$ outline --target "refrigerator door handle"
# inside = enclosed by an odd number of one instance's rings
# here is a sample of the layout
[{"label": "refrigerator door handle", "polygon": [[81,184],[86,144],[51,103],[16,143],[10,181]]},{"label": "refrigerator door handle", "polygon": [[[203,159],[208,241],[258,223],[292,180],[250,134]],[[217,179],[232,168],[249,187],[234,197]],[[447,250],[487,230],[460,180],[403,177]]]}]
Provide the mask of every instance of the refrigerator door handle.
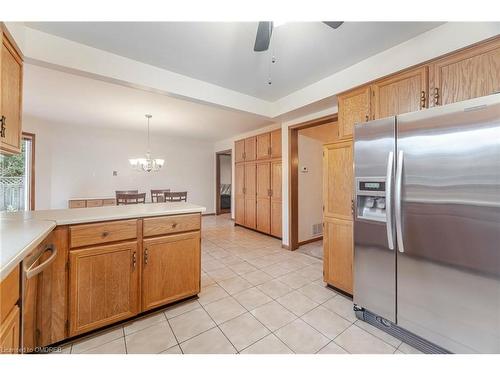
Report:
[{"label": "refrigerator door handle", "polygon": [[392,178],[394,162],[394,154],[391,150],[388,155],[387,167],[386,176],[386,223],[387,235],[388,245],[389,249],[394,250],[394,239],[392,217]]},{"label": "refrigerator door handle", "polygon": [[401,204],[402,198],[402,181],[403,165],[404,155],[402,149],[398,153],[397,167],[395,179],[395,194],[394,205],[397,243],[399,252],[403,253],[404,251],[403,237],[402,226]]}]

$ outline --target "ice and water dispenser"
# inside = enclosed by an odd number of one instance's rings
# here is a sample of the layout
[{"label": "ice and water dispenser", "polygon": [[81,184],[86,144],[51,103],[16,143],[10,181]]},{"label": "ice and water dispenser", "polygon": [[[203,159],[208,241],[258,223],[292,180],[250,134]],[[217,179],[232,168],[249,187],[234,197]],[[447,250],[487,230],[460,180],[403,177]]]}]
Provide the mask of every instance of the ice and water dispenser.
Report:
[{"label": "ice and water dispenser", "polygon": [[356,186],[357,208],[356,217],[360,219],[372,221],[386,222],[386,195],[385,197],[386,186],[385,177],[375,178],[377,177],[367,177],[363,178],[356,178]]}]

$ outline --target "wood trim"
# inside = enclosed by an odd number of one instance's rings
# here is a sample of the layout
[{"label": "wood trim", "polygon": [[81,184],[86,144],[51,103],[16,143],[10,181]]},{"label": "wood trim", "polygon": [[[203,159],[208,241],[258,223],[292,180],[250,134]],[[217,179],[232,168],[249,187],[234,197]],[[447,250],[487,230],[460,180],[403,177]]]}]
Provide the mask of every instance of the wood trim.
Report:
[{"label": "wood trim", "polygon": [[288,128],[289,152],[288,164],[289,168],[289,182],[288,186],[289,194],[289,250],[296,250],[300,245],[298,239],[298,219],[299,215],[298,208],[298,134],[299,130],[313,127],[337,121],[338,119],[338,113],[336,113],[291,126]]},{"label": "wood trim", "polygon": [[36,137],[34,133],[22,132],[22,136],[21,141],[28,138],[31,142],[31,156],[30,185],[30,210],[35,210],[35,154],[36,150],[35,145]]},{"label": "wood trim", "polygon": [[231,156],[231,166],[233,163],[232,150],[230,149],[228,150],[227,150],[216,152],[216,184],[215,188],[216,200],[216,210],[215,215],[219,215],[221,214],[230,212],[230,210],[226,209],[222,210],[220,207],[221,204],[220,199],[220,193],[219,195],[220,189],[220,156],[223,155],[227,155]]},{"label": "wood trim", "polygon": [[319,237],[312,238],[304,241],[302,241],[298,243],[299,247],[307,244],[323,240],[323,236],[319,236]]},{"label": "wood trim", "polygon": [[325,124],[332,122],[334,122],[338,120],[338,113],[335,113],[311,120],[297,124],[290,126],[289,129],[295,129],[300,130]]},{"label": "wood trim", "polygon": [[7,37],[9,40],[9,42],[17,54],[18,54],[22,61],[23,59],[24,61],[24,56],[21,51],[15,40],[10,32],[4,23],[5,22],[0,22],[0,31],[7,35]]}]

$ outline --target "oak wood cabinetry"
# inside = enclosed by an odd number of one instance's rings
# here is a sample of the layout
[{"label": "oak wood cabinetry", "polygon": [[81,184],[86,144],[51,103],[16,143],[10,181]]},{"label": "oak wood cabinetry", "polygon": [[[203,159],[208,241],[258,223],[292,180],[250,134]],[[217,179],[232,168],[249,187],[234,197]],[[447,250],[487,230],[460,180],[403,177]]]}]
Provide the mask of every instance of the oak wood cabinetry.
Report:
[{"label": "oak wood cabinetry", "polygon": [[71,246],[69,253],[69,324],[68,337],[84,333],[134,316],[143,311],[195,295],[200,292],[201,278],[201,250],[200,245],[201,213],[194,213],[114,221],[70,226],[67,238]]},{"label": "oak wood cabinetry", "polygon": [[342,140],[333,143],[324,145],[323,152],[323,196],[324,204],[323,211],[324,229],[323,233],[324,243],[324,282],[352,295],[353,241],[353,218],[352,214],[353,196],[353,155],[352,140]]},{"label": "oak wood cabinetry", "polygon": [[70,267],[70,321],[69,336],[77,335],[127,318],[135,315],[139,312],[138,299],[139,276],[137,260],[138,254],[137,241],[132,241],[119,244],[109,245],[101,245],[80,250],[72,250],[69,255]]},{"label": "oak wood cabinetry", "polygon": [[201,267],[200,262],[201,257],[200,238],[200,231],[144,239],[143,244],[144,251],[143,258],[142,293],[142,311],[148,310],[186,297],[198,294],[200,290]]},{"label": "oak wood cabinetry", "polygon": [[245,225],[245,187],[244,189],[245,183],[245,164],[235,164],[235,223],[239,225]]},{"label": "oak wood cabinetry", "polygon": [[430,64],[430,77],[431,97],[430,106],[443,105],[492,94],[500,91],[500,36],[490,41],[463,50],[446,56],[435,61]]},{"label": "oak wood cabinetry", "polygon": [[339,133],[341,138],[351,137],[353,133],[354,124],[361,122],[368,121],[370,118],[370,100],[371,94],[370,87],[366,86],[351,91],[338,96],[338,113]]},{"label": "oak wood cabinetry", "polygon": [[241,162],[245,160],[245,140],[240,140],[235,142],[235,162]]},{"label": "oak wood cabinetry", "polygon": [[[243,158],[235,157],[235,223],[277,237],[281,237],[281,128],[273,131],[235,142],[235,150],[240,150],[243,143],[245,150]],[[253,152],[253,144],[255,144],[255,152]]]},{"label": "oak wood cabinetry", "polygon": [[18,265],[0,284],[0,354],[17,353],[19,348],[20,336],[20,312],[18,304],[20,296],[20,268]]},{"label": "oak wood cabinetry", "polygon": [[20,153],[21,149],[21,139],[22,127],[21,122],[22,108],[23,64],[21,55],[7,31],[4,25],[0,22],[0,36],[2,40],[0,58],[0,153],[7,154],[13,154]]},{"label": "oak wood cabinetry", "polygon": [[282,164],[281,160],[277,160],[270,163],[271,168],[271,190],[270,194],[271,216],[271,220],[270,224],[271,226],[271,235],[281,238],[282,236]]},{"label": "oak wood cabinetry", "polygon": [[94,207],[109,206],[116,205],[116,201],[115,198],[111,198],[107,197],[109,198],[100,198],[78,199],[70,199],[68,202],[68,208],[77,208]]},{"label": "oak wood cabinetry", "polygon": [[324,255],[323,259],[324,265],[324,281],[328,284],[333,286],[347,293],[352,294],[353,290],[353,221],[338,219],[330,217],[325,217],[324,222]]},{"label": "oak wood cabinetry", "polygon": [[427,107],[428,89],[428,67],[425,66],[403,72],[377,82],[371,85],[372,98],[371,103],[371,119],[378,119],[404,113],[416,111]]}]

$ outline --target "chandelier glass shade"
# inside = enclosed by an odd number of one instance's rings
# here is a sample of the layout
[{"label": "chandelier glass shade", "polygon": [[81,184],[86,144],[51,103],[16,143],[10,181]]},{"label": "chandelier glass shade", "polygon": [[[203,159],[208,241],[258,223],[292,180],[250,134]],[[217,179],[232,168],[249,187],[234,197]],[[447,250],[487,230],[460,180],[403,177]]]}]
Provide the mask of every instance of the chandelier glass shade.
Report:
[{"label": "chandelier glass shade", "polygon": [[152,172],[160,170],[164,164],[164,159],[157,159],[151,157],[150,146],[150,128],[149,124],[151,116],[153,115],[147,114],[145,116],[147,119],[147,140],[148,146],[145,158],[130,158],[129,162],[132,168],[139,171]]}]

